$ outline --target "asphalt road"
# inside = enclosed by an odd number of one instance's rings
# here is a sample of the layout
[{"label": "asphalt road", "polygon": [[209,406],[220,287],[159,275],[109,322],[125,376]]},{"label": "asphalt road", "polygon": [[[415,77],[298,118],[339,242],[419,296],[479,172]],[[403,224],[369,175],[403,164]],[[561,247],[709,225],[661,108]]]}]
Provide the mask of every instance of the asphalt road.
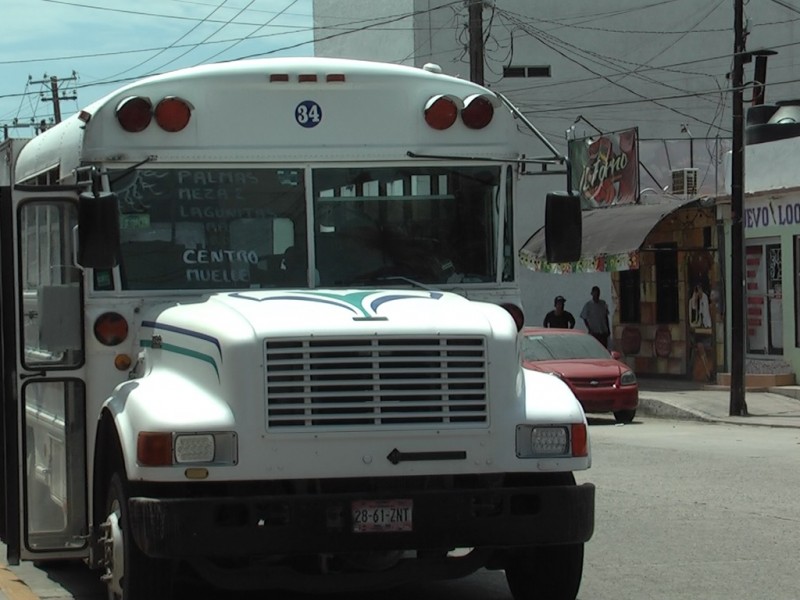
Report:
[{"label": "asphalt road", "polygon": [[[577,476],[580,481],[593,481],[597,486],[596,534],[586,547],[586,560],[579,600],[740,600],[799,600],[800,592],[797,576],[800,523],[800,430],[640,418],[633,425],[617,426],[612,419],[592,419],[590,431],[594,463],[592,469]],[[307,597],[296,595],[269,596],[283,600],[406,600],[511,600],[502,572],[481,572],[463,580],[399,588],[388,592]],[[36,597],[51,600],[102,600],[104,591],[92,574],[79,565],[41,570],[29,564],[0,571],[0,587],[5,593],[9,578],[21,577],[29,595],[6,595],[9,600],[31,600]],[[200,586],[183,588],[175,600],[247,600],[263,598],[265,594],[223,594]]]}]

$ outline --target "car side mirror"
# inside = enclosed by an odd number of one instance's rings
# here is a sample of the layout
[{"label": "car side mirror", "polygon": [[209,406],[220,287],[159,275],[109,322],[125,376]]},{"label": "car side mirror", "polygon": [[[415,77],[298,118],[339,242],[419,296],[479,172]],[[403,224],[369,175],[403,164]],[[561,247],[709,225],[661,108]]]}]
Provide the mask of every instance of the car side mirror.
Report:
[{"label": "car side mirror", "polygon": [[582,218],[580,197],[574,194],[553,192],[547,194],[545,210],[545,242],[546,258],[549,263],[556,263],[575,262],[580,260],[582,247]]}]

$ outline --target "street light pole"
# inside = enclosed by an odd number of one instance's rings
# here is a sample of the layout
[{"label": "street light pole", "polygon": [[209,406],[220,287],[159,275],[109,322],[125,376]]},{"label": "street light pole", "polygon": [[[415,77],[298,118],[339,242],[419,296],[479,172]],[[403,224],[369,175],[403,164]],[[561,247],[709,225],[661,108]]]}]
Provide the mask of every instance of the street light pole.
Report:
[{"label": "street light pole", "polygon": [[733,90],[733,118],[731,178],[731,377],[729,416],[747,416],[747,407],[745,399],[745,334],[746,336],[744,257],[745,252],[743,211],[744,197],[744,159],[745,155],[744,140],[743,88],[743,68],[745,57],[744,11],[743,0],[734,0],[734,45],[733,68],[731,83]]}]

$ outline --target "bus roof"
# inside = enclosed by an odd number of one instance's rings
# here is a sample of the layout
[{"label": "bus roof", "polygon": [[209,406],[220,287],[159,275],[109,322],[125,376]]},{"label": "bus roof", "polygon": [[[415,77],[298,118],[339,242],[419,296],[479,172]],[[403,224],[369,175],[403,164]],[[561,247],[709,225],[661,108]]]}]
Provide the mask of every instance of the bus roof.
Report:
[{"label": "bus roof", "polygon": [[[62,179],[81,164],[96,162],[136,163],[151,157],[167,162],[297,162],[406,160],[408,153],[512,159],[520,156],[514,117],[493,92],[474,83],[443,74],[434,65],[423,68],[356,60],[305,57],[245,60],[199,66],[145,78],[125,86],[86,107],[82,111],[34,139],[21,153],[16,180],[21,181],[60,162]],[[131,97],[147,98],[155,107],[163,98],[178,97],[192,107],[189,125],[177,132],[166,131],[153,124],[138,133],[123,131],[115,112],[122,101]],[[459,120],[444,130],[434,129],[424,121],[425,106],[436,96],[445,96],[461,109],[475,96],[481,96],[494,106],[493,119],[482,129],[472,129]]]}]

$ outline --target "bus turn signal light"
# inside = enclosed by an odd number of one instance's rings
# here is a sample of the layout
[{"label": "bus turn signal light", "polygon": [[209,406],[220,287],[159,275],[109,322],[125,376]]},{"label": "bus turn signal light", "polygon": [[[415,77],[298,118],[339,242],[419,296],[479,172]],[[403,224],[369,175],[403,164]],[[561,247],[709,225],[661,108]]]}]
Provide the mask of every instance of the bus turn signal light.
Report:
[{"label": "bus turn signal light", "polygon": [[524,325],[524,313],[522,309],[515,304],[511,303],[504,303],[500,305],[510,314],[514,321],[518,332],[520,331]]},{"label": "bus turn signal light", "polygon": [[132,360],[130,356],[126,354],[117,354],[114,359],[114,364],[116,369],[122,371],[126,371],[130,368],[132,364]]},{"label": "bus turn signal light", "polygon": [[172,434],[159,432],[139,432],[137,440],[137,462],[143,466],[168,466],[173,464]]},{"label": "bus turn signal light", "polygon": [[573,457],[585,457],[589,455],[588,436],[586,425],[583,423],[576,423],[571,425],[571,453]]},{"label": "bus turn signal light", "polygon": [[94,333],[97,340],[102,344],[108,346],[114,346],[123,342],[127,337],[129,328],[126,319],[118,313],[114,312],[106,312],[99,316],[94,324]]}]

